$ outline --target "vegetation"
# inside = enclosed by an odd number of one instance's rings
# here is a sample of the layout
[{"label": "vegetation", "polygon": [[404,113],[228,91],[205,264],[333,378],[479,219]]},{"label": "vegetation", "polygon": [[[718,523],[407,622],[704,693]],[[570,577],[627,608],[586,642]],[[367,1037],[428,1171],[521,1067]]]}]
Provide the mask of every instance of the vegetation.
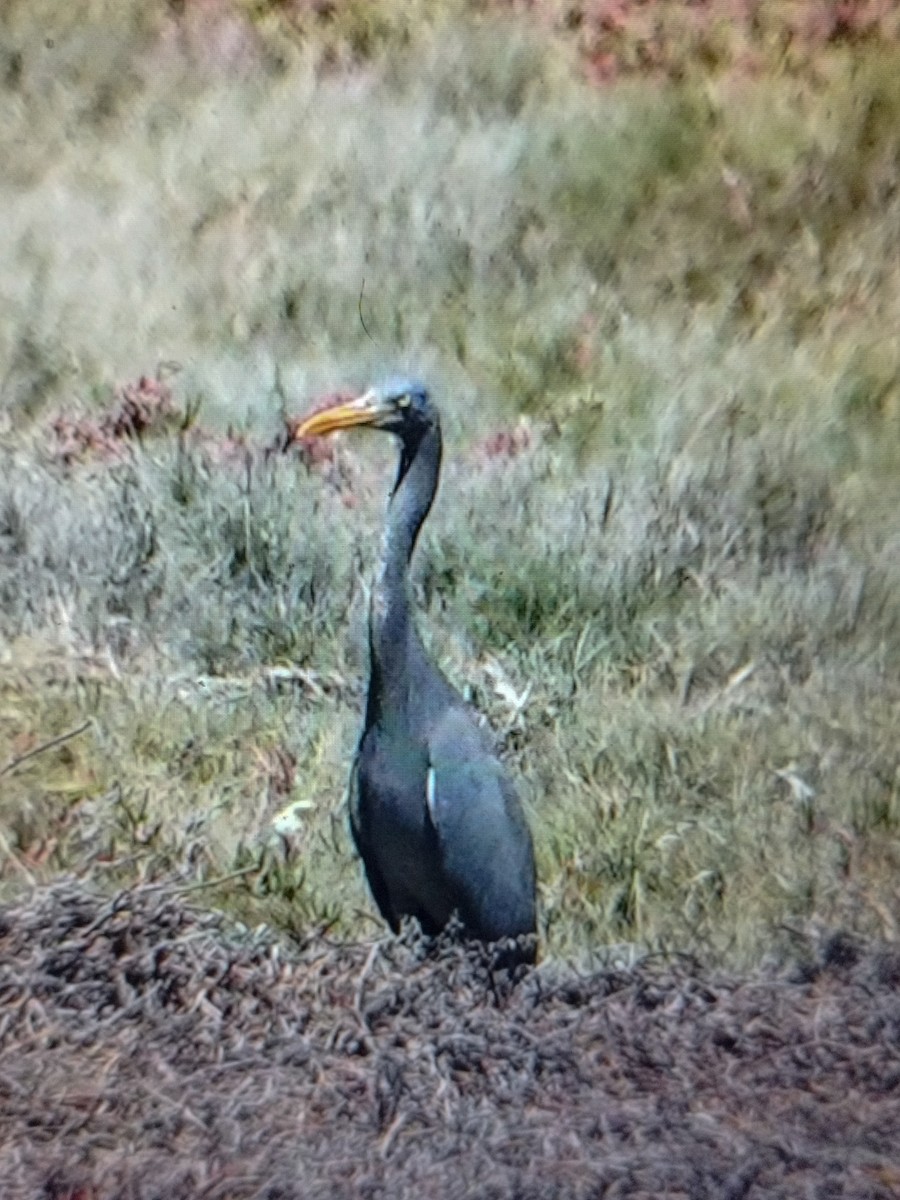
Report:
[{"label": "vegetation", "polygon": [[559,4],[528,13],[483,4],[127,5],[84,1],[79,5],[7,3],[3,15],[0,213],[0,890],[5,894],[68,871],[108,885],[172,874],[247,920],[357,934],[377,929],[345,831],[342,795],[362,698],[365,599],[391,463],[382,445],[349,437],[329,459],[280,452],[281,422],[323,393],[403,368],[428,379],[446,415],[449,464],[416,568],[424,632],[447,673],[488,713],[525,792],[538,846],[547,954],[579,959],[639,947],[688,949],[711,961],[754,962],[811,921],[895,938],[900,886],[900,756],[898,752],[900,325],[900,46],[890,20],[860,7],[835,25],[829,5],[800,29],[790,5],[769,4],[739,22],[728,4],[661,5],[651,38],[643,6],[622,3],[604,25]]}]

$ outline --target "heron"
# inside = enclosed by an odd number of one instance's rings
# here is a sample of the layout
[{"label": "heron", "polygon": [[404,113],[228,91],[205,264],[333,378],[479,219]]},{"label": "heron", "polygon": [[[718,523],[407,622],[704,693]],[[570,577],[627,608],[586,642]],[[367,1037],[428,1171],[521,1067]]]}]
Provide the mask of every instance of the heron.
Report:
[{"label": "heron", "polygon": [[378,910],[396,934],[404,917],[415,917],[425,934],[433,937],[455,921],[465,937],[495,945],[495,963],[506,968],[534,960],[536,952],[536,875],[532,836],[516,791],[471,709],[425,651],[411,608],[408,573],[416,542],[437,490],[442,456],[441,417],[424,384],[398,379],[370,390],[356,400],[339,402],[309,415],[294,427],[293,440],[363,427],[390,433],[399,441],[399,470],[389,499],[381,562],[370,596],[368,630],[370,673],[363,725],[352,767],[349,792],[350,829]]}]

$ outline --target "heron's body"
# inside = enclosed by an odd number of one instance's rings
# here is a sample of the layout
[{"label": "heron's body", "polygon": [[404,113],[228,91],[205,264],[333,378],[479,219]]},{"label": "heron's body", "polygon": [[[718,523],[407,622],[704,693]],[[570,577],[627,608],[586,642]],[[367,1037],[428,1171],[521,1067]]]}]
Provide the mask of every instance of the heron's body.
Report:
[{"label": "heron's body", "polygon": [[[374,897],[383,916],[396,932],[403,917],[414,916],[428,935],[441,931],[455,914],[467,933],[488,943],[535,933],[535,870],[531,836],[515,791],[465,702],[426,655],[411,615],[406,578],[416,538],[433,500],[440,469],[441,439],[438,415],[422,386],[403,384],[369,394],[361,400],[313,415],[299,428],[299,436],[369,423],[394,433],[402,443],[399,473],[391,498],[381,568],[372,595],[369,618],[370,677],[365,719],[351,782],[351,828]],[[535,945],[527,940],[504,961],[533,958]]]},{"label": "heron's body", "polygon": [[446,683],[418,649],[422,669],[412,675],[430,680],[427,687],[410,691],[404,713],[379,715],[364,728],[359,747],[350,823],[378,907],[395,931],[404,915],[416,916],[426,933],[438,933],[456,912],[466,930],[487,942],[534,932],[534,870],[530,836],[512,786],[456,692]]}]

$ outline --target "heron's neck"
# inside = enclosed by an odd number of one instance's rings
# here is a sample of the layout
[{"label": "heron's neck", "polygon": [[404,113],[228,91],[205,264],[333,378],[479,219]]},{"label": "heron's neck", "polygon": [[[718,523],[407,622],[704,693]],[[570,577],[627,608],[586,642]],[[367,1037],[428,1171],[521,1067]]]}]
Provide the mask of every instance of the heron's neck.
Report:
[{"label": "heron's neck", "polygon": [[402,449],[397,479],[389,503],[380,570],[371,596],[369,631],[371,667],[370,686],[370,704],[377,703],[382,692],[395,693],[398,701],[409,684],[409,656],[415,644],[416,632],[411,614],[407,582],[408,569],[418,534],[429,512],[437,487],[441,458],[441,438],[439,429],[435,428],[426,433],[413,451]]}]

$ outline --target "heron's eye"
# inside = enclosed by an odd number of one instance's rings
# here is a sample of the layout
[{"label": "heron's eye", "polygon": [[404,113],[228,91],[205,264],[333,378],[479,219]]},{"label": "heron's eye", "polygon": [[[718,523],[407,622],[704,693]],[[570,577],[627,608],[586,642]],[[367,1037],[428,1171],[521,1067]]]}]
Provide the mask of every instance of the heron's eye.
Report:
[{"label": "heron's eye", "polygon": [[397,401],[397,407],[401,409],[405,409],[409,407],[411,403],[411,397],[407,393],[406,395],[400,396]]}]

